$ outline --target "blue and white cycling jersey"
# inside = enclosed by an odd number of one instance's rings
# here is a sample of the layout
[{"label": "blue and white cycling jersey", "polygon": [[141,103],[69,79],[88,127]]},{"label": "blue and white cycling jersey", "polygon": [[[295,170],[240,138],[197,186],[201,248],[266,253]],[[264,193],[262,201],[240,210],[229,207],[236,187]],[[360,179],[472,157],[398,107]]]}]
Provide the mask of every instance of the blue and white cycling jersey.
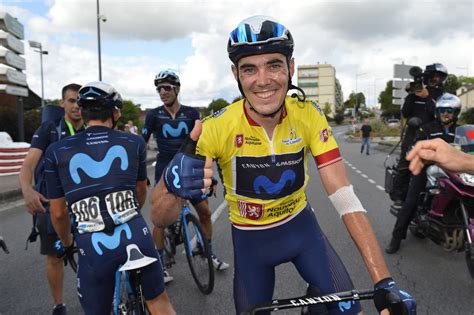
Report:
[{"label": "blue and white cycling jersey", "polygon": [[79,233],[95,232],[105,230],[111,230],[117,225],[123,224],[138,214],[138,205],[135,188],[137,181],[146,180],[146,145],[141,137],[100,126],[95,126],[89,128],[84,132],[58,142],[48,148],[45,161],[45,169],[47,185],[47,196],[51,199],[65,197],[70,212],[74,215],[75,225]]}]

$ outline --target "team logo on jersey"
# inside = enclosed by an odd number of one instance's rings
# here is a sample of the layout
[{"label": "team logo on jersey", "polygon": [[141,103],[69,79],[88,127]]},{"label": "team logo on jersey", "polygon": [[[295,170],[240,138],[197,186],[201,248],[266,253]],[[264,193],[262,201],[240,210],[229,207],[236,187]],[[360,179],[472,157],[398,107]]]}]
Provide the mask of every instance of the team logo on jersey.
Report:
[{"label": "team logo on jersey", "polygon": [[261,204],[253,203],[240,200],[238,200],[237,203],[240,211],[240,215],[241,217],[253,220],[257,220],[263,217],[264,211],[264,206]]},{"label": "team logo on jersey", "polygon": [[101,245],[109,250],[113,250],[119,247],[121,238],[122,232],[125,232],[126,237],[129,241],[132,237],[132,232],[128,224],[123,224],[116,227],[113,234],[109,235],[103,232],[97,232],[92,234],[91,238],[91,242],[95,251],[100,255],[103,255],[103,251]]},{"label": "team logo on jersey", "polygon": [[244,139],[244,138],[243,134],[238,134],[240,135],[236,135],[234,140],[234,144],[236,148],[238,148],[242,147]]},{"label": "team logo on jersey", "polygon": [[254,191],[258,194],[266,193],[273,195],[280,193],[286,186],[290,186],[290,187],[294,184],[296,179],[296,175],[294,171],[290,170],[285,170],[282,174],[280,178],[276,183],[272,182],[269,178],[264,175],[260,175],[254,180],[253,185]]},{"label": "team logo on jersey", "polygon": [[323,112],[322,111],[317,103],[318,102],[312,101],[311,102],[313,106],[314,107],[316,108],[320,115],[321,116],[323,116]]},{"label": "team logo on jersey", "polygon": [[183,121],[181,121],[176,128],[172,127],[170,124],[166,123],[163,125],[162,130],[163,136],[164,138],[168,138],[172,137],[173,138],[177,138],[181,136],[184,129],[184,135],[185,135],[189,134],[189,130],[187,124]]},{"label": "team logo on jersey", "polygon": [[345,302],[340,302],[338,303],[339,309],[342,312],[344,312],[351,309],[354,304],[355,306],[355,302],[353,301],[347,301]]},{"label": "team logo on jersey", "polygon": [[220,109],[220,110],[213,114],[213,118],[216,118],[223,114],[227,109],[228,108],[223,107],[225,108]]},{"label": "team logo on jersey", "polygon": [[322,129],[324,130],[320,131],[320,140],[325,143],[327,142],[329,138],[329,134],[328,129]]},{"label": "team logo on jersey", "polygon": [[250,137],[245,136],[244,138],[246,146],[247,145],[262,145],[262,141],[258,138],[254,136],[248,136]]},{"label": "team logo on jersey", "polygon": [[296,191],[304,185],[305,178],[304,157],[304,148],[299,151],[300,152],[269,156],[257,157],[241,156],[235,157],[236,191],[237,195],[258,199],[267,200],[280,198],[287,196]]},{"label": "team logo on jersey", "polygon": [[81,183],[81,178],[78,171],[81,170],[90,177],[95,179],[104,177],[108,174],[113,163],[116,158],[120,159],[120,167],[122,171],[128,170],[128,156],[126,151],[124,147],[119,145],[114,146],[110,147],[102,161],[96,161],[87,154],[83,153],[76,153],[71,159],[69,163],[69,170],[71,177],[76,184]]},{"label": "team logo on jersey", "polygon": [[302,139],[301,137],[297,137],[296,132],[296,130],[292,127],[290,128],[289,139],[285,140],[282,140],[282,143],[289,145],[297,143],[301,141]]}]

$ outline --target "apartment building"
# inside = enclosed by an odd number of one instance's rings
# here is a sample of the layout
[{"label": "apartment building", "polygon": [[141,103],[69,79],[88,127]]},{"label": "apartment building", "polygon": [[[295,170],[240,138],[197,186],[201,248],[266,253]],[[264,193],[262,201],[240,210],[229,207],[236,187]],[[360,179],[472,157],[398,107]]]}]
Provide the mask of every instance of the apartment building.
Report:
[{"label": "apartment building", "polygon": [[323,110],[329,104],[330,111],[329,116],[333,117],[336,110],[336,108],[342,108],[343,104],[343,96],[340,83],[336,76],[336,69],[331,65],[326,63],[322,64],[318,64],[314,65],[299,65],[297,68],[297,85],[304,90],[307,99],[317,101]]}]

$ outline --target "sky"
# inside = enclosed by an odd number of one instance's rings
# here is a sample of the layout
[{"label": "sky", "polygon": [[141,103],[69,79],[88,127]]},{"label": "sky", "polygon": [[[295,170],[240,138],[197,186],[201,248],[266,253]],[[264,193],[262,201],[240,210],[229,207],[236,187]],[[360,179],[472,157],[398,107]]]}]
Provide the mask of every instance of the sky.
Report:
[{"label": "sky", "polygon": [[[392,79],[394,64],[404,63],[423,67],[434,62],[441,62],[455,75],[474,76],[474,6],[472,0],[387,0],[328,0],[324,1],[212,0],[100,0],[100,14],[106,16],[106,22],[100,22],[102,73],[102,80],[114,86],[125,99],[130,99],[145,109],[162,105],[153,83],[155,75],[161,70],[172,69],[181,76],[180,103],[193,106],[206,106],[214,99],[223,98],[229,101],[240,95],[231,70],[231,63],[227,55],[226,47],[229,33],[245,18],[258,14],[273,16],[290,30],[295,40],[295,65],[325,63],[333,64],[346,100],[352,91],[363,92],[368,99],[367,106],[374,106],[378,95],[385,87],[387,81]],[[49,55],[43,55],[44,92],[46,100],[59,98],[62,86],[74,82],[81,84],[98,80],[97,0],[0,0],[0,10],[17,18],[25,26],[25,52],[27,80],[30,88],[41,96],[40,56],[27,44],[28,39],[40,42]]]}]

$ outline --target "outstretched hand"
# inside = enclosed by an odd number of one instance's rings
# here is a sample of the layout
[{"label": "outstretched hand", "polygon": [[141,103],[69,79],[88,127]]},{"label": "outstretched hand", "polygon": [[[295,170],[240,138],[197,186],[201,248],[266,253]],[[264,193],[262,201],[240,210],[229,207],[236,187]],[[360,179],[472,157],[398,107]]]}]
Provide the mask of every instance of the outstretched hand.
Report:
[{"label": "outstretched hand", "polygon": [[212,184],[212,160],[208,158],[196,154],[196,148],[197,142],[202,131],[202,123],[196,119],[195,125],[189,136],[184,142],[180,149],[165,169],[163,177],[165,185],[168,191],[184,199],[195,199],[202,196]]},{"label": "outstretched hand", "polygon": [[433,163],[448,171],[454,171],[452,172],[462,171],[463,160],[466,154],[456,149],[441,139],[437,137],[436,139],[419,141],[416,144],[406,157],[407,160],[410,161],[409,169],[414,175],[418,175],[426,165]]}]

